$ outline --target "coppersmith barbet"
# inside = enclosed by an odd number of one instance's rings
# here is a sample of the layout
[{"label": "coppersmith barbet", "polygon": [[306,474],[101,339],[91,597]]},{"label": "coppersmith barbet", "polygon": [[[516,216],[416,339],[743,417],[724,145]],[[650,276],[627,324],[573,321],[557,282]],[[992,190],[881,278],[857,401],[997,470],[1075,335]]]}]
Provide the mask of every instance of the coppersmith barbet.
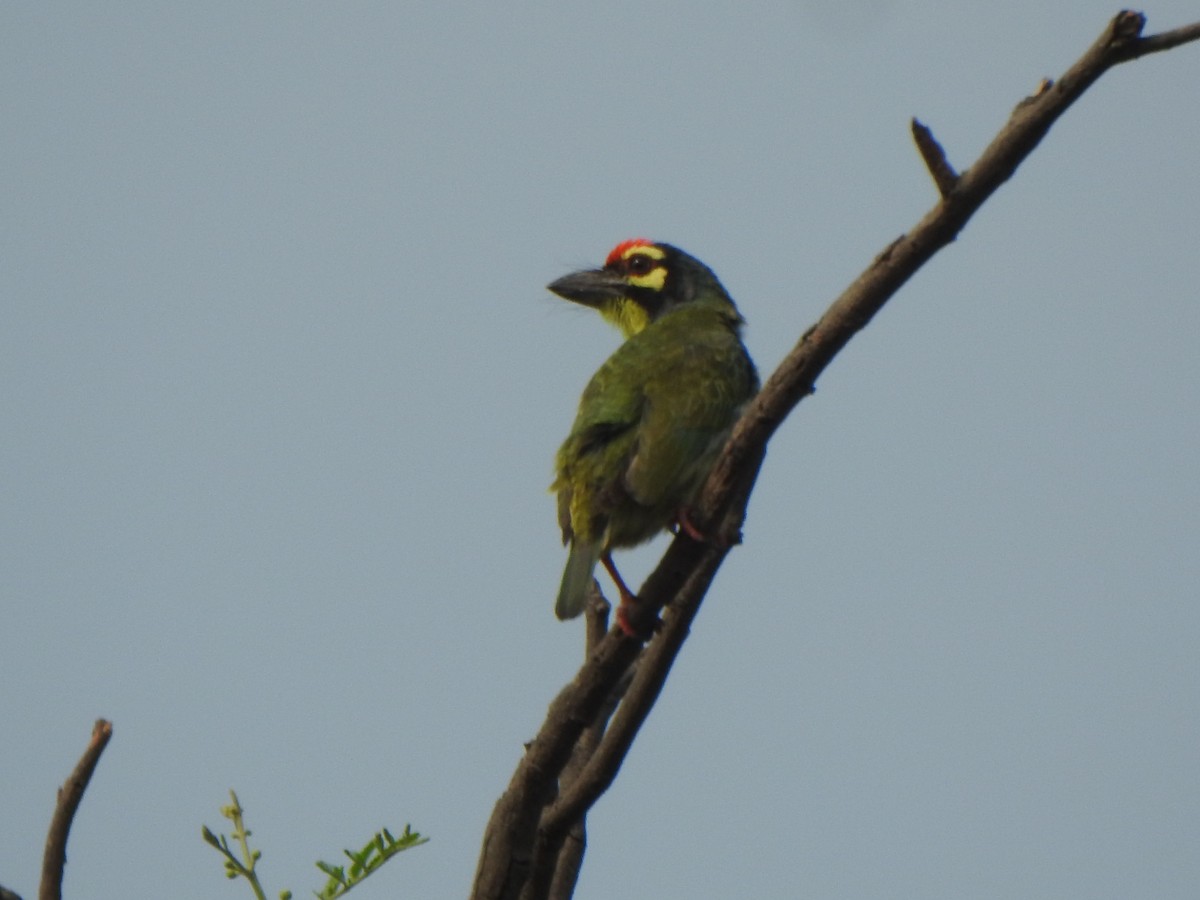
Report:
[{"label": "coppersmith barbet", "polygon": [[569,554],[554,610],[561,620],[581,614],[597,561],[604,562],[622,597],[616,621],[626,628],[625,610],[635,599],[611,562],[611,550],[640,544],[675,522],[694,534],[686,517],[743,405],[758,391],[758,376],[739,335],[744,322],[730,296],[709,267],[673,246],[635,238],[614,247],[603,268],[572,273],[551,283],[547,289],[562,297],[596,309],[628,338],[597,370],[582,394],[576,419],[556,458],[556,475],[551,490],[557,493],[559,522]]}]

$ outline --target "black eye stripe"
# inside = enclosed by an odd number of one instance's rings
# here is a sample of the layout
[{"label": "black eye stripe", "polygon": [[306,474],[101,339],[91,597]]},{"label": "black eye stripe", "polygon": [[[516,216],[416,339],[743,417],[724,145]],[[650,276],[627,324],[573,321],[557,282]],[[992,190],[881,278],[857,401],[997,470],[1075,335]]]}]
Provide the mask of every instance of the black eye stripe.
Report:
[{"label": "black eye stripe", "polygon": [[626,261],[626,268],[629,273],[635,275],[646,275],[662,264],[661,261],[645,255],[636,254],[629,257]]}]

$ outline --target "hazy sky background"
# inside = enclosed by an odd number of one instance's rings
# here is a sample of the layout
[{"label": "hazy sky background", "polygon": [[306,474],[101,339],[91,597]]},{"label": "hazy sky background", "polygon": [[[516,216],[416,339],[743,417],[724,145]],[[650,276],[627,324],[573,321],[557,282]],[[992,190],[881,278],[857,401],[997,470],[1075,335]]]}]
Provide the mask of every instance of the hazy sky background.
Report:
[{"label": "hazy sky background", "polygon": [[[391,3],[5,3],[0,9],[0,486],[0,718],[6,735],[0,755],[0,883],[33,898],[53,798],[101,715],[116,728],[70,835],[68,897],[248,898],[199,838],[235,786],[247,809],[269,888],[304,895],[323,880],[311,863],[405,821],[434,838],[358,889],[358,899],[464,897],[488,814],[552,697],[581,660],[582,624],[556,622],[551,607],[564,559],[547,484],[583,384],[619,338],[595,316],[549,295],[543,285],[636,234],[677,243],[714,267],[748,318],[747,344],[765,375],[867,261],[932,206],[936,194],[907,135],[910,115],[931,124],[956,166],[966,166],[1043,76],[1057,76],[1092,43],[1119,6],[1095,2]],[[772,442],[740,547],[722,570],[667,687],[615,786],[594,811],[579,898],[1194,898],[1200,879],[1200,361],[1200,46],[1191,45],[1111,71],[1060,122],[1023,169],[846,350]],[[1195,0],[1157,0],[1144,8],[1153,32],[1200,18]],[[619,557],[636,584],[665,544]]]}]

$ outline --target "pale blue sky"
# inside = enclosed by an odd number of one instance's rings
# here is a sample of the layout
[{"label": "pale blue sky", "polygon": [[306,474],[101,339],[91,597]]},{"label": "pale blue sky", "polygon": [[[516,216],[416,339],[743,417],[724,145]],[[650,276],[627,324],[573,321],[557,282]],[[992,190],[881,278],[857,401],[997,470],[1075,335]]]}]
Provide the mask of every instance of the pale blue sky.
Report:
[{"label": "pale blue sky", "polygon": [[[0,654],[3,658],[0,883],[32,898],[53,798],[100,715],[116,729],[70,836],[68,897],[246,898],[198,835],[235,786],[248,810],[270,886],[303,893],[321,881],[311,864],[387,825],[411,823],[434,840],[382,872],[357,897],[458,898],[468,891],[485,820],[550,700],[581,658],[582,625],[555,621],[551,607],[564,558],[547,483],[581,387],[618,338],[594,316],[548,295],[543,285],[636,234],[674,242],[713,266],[748,317],[747,344],[765,375],[869,258],[921,216],[936,196],[907,135],[910,115],[931,124],[955,164],[965,167],[1042,76],[1058,76],[1095,38],[1118,7],[1100,3],[763,2],[737,4],[6,3],[0,10],[0,379]],[[1025,167],[839,358],[772,443],[744,531],[620,780],[594,812],[579,898],[1193,898],[1200,879],[1200,421],[1200,252],[1200,47],[1188,46],[1110,72],[1056,127]],[[1200,18],[1195,2],[1160,0],[1145,8],[1152,32]],[[663,543],[620,557],[637,583]]]}]

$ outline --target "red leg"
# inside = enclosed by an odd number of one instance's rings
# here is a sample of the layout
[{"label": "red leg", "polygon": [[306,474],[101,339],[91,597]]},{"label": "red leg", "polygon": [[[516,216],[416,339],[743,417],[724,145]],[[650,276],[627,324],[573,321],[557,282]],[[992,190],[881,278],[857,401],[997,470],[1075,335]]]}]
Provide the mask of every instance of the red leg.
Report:
[{"label": "red leg", "polygon": [[636,601],[636,597],[629,589],[616,569],[609,553],[607,551],[601,555],[601,561],[618,589],[620,596],[622,605]]},{"label": "red leg", "polygon": [[615,614],[616,624],[628,636],[645,641],[649,636],[644,632],[634,627],[629,620],[629,615],[637,603],[637,598],[626,585],[613,564],[610,554],[606,552],[601,557],[601,561],[618,589],[621,600]]},{"label": "red leg", "polygon": [[677,517],[677,522],[680,530],[681,530],[694,540],[701,543],[709,543],[709,538],[693,524],[690,519],[689,509],[684,507],[679,510]]},{"label": "red leg", "polygon": [[[679,530],[685,533],[695,541],[727,550],[730,545],[730,540],[721,534],[708,535],[699,529],[690,519],[690,508],[682,507],[678,512],[676,520]],[[739,543],[741,538],[737,536],[732,543]]]}]

